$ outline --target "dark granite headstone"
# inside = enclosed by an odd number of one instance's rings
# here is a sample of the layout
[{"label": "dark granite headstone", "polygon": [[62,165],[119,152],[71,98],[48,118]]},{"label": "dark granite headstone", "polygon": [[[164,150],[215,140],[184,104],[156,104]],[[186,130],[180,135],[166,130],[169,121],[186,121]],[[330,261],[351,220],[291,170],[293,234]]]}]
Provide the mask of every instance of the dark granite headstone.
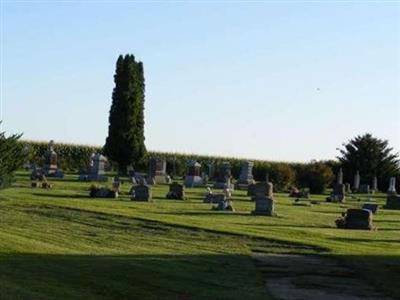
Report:
[{"label": "dark granite headstone", "polygon": [[345,202],[345,184],[336,184],[331,194],[326,200],[328,202],[338,202],[342,203]]},{"label": "dark granite headstone", "polygon": [[248,185],[247,194],[247,196],[252,197],[254,196],[254,192],[256,185],[255,183],[253,184]]},{"label": "dark granite headstone", "polygon": [[348,209],[345,217],[345,221],[344,228],[349,229],[364,229],[369,230],[373,229],[372,218],[372,213],[370,210],[362,209]]},{"label": "dark granite headstone", "polygon": [[184,186],[176,182],[173,182],[173,183],[169,185],[169,191],[165,198],[169,199],[184,200],[185,198],[185,191]]},{"label": "dark granite headstone", "polygon": [[134,186],[131,191],[131,200],[139,201],[150,202],[152,201],[152,194],[151,187],[147,185],[143,184],[139,184],[141,185]]},{"label": "dark granite headstone", "polygon": [[391,209],[400,210],[400,195],[387,194],[387,199],[385,207],[387,209]]},{"label": "dark granite headstone", "polygon": [[378,204],[374,203],[365,203],[364,205],[363,203],[362,209],[366,209],[371,211],[374,215],[375,214],[378,212]]}]

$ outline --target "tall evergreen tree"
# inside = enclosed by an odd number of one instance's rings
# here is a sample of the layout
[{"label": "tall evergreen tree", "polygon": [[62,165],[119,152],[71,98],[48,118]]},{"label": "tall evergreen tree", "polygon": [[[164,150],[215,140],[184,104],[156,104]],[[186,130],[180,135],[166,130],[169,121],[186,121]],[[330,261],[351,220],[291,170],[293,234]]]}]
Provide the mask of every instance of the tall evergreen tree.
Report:
[{"label": "tall evergreen tree", "polygon": [[0,189],[6,187],[12,182],[14,173],[16,170],[22,166],[24,157],[23,149],[23,145],[17,142],[21,135],[13,135],[6,137],[4,132],[0,132]]},{"label": "tall evergreen tree", "polygon": [[140,165],[144,160],[147,154],[144,142],[144,108],[145,88],[143,66],[142,62],[137,62],[133,55],[120,55],[116,63],[116,71],[114,77],[115,85],[112,96],[112,103],[109,118],[109,130],[104,149],[104,153],[112,160],[118,163],[119,171],[124,174],[128,165],[132,164],[135,166]]},{"label": "tall evergreen tree", "polygon": [[344,149],[340,150],[341,156],[338,157],[343,169],[346,182],[352,182],[353,177],[357,170],[360,172],[361,178],[364,183],[371,184],[374,176],[378,176],[379,184],[386,189],[389,179],[389,177],[398,175],[400,171],[399,159],[398,154],[392,153],[393,149],[388,146],[388,141],[379,139],[374,137],[370,134],[366,134],[357,136],[344,145]]}]

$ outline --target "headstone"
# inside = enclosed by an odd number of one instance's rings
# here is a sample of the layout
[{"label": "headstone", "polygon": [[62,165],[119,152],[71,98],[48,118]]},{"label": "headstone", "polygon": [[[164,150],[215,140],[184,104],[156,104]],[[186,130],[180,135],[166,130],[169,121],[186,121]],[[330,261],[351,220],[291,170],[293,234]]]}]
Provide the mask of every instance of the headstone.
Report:
[{"label": "headstone", "polygon": [[344,184],[343,183],[341,184],[336,184],[333,188],[333,190],[330,196],[327,198],[326,199],[327,202],[338,202],[342,203],[345,202],[346,198],[345,196],[346,192],[346,188]]},{"label": "headstone", "polygon": [[350,183],[345,183],[345,193],[347,194],[352,192]]},{"label": "headstone", "polygon": [[342,168],[340,168],[337,175],[337,184],[343,184],[343,173]]},{"label": "headstone", "polygon": [[372,218],[372,213],[370,210],[364,209],[348,209],[346,214],[344,218],[345,219],[341,218],[336,221],[336,223],[339,228],[352,229],[358,229],[369,230],[373,229]]},{"label": "headstone", "polygon": [[369,195],[370,191],[370,186],[367,184],[360,184],[359,189],[359,193],[368,193]]},{"label": "headstone", "polygon": [[391,195],[397,195],[396,186],[396,179],[395,177],[391,177],[389,183],[389,187],[387,193]]},{"label": "headstone", "polygon": [[239,178],[235,185],[236,189],[243,190],[247,190],[249,185],[255,183],[253,176],[252,171],[254,164],[253,162],[249,161],[242,163]]},{"label": "headstone", "polygon": [[131,190],[130,195],[131,193],[131,200],[138,201],[151,202],[152,200],[152,194],[151,187],[145,184],[142,183],[138,185],[133,187]]},{"label": "headstone", "polygon": [[400,195],[390,194],[388,194],[387,197],[386,204],[384,208],[389,209],[391,209],[400,210]]},{"label": "headstone", "polygon": [[211,162],[207,162],[206,164],[207,170],[206,175],[207,173],[208,179],[210,179],[214,178],[214,164]]},{"label": "headstone", "polygon": [[203,180],[201,176],[201,164],[195,161],[189,161],[188,166],[188,171],[186,176],[184,182],[185,187],[193,187],[202,186],[203,184]]},{"label": "headstone", "polygon": [[173,182],[173,183],[169,185],[169,191],[165,198],[170,199],[183,200],[186,198],[185,195],[185,191],[184,186],[176,182]]},{"label": "headstone", "polygon": [[254,194],[253,199],[255,202],[255,210],[251,212],[254,215],[262,215],[271,216],[275,215],[274,209],[273,188],[273,184],[271,183],[257,183],[254,189]]},{"label": "headstone", "polygon": [[354,177],[353,192],[358,192],[360,183],[360,176],[359,171],[357,171]]},{"label": "headstone", "polygon": [[366,209],[371,211],[374,215],[375,214],[378,212],[378,204],[374,203],[365,203],[364,205],[363,203],[362,209]]},{"label": "headstone", "polygon": [[306,189],[299,190],[295,187],[292,187],[292,188],[289,194],[289,197],[296,198],[304,198],[308,199],[309,197],[309,191],[305,190]]},{"label": "headstone", "polygon": [[148,177],[154,180],[153,182],[156,184],[167,184],[166,161],[165,159],[155,158],[154,157],[149,159],[149,168]]},{"label": "headstone", "polygon": [[44,174],[49,177],[57,177],[62,178],[65,176],[64,175],[61,169],[58,169],[57,163],[58,159],[58,155],[57,154],[54,150],[54,142],[55,141],[51,140],[48,146],[48,150],[46,151],[44,156],[45,160],[43,170]]},{"label": "headstone", "polygon": [[249,184],[248,187],[247,192],[247,196],[252,197],[254,196],[254,192],[256,185],[254,182],[253,184]]},{"label": "headstone", "polygon": [[143,173],[137,172],[135,170],[131,176],[131,180],[134,185],[136,183],[134,183],[135,181],[138,185],[141,182],[145,183],[144,184],[148,183],[149,179],[148,180],[148,175],[147,173]]},{"label": "headstone", "polygon": [[223,189],[226,187],[230,187],[231,183],[230,181],[231,175],[231,167],[229,163],[230,162],[224,162],[224,163],[220,165],[218,175],[214,184],[214,188]]},{"label": "headstone", "polygon": [[80,175],[79,180],[84,181],[106,181],[109,179],[104,175],[105,173],[105,165],[107,161],[107,158],[99,153],[97,153],[91,156],[91,158],[90,169],[88,173],[89,174],[84,174]]},{"label": "headstone", "polygon": [[378,180],[376,176],[374,176],[372,183],[372,190],[373,192],[377,192],[379,191],[378,188]]}]

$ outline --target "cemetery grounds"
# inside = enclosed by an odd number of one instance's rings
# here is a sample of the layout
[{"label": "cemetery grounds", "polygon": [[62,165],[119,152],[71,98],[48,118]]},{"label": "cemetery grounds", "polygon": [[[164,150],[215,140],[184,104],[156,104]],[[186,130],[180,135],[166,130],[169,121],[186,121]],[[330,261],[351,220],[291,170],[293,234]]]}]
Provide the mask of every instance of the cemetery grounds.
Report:
[{"label": "cemetery grounds", "polygon": [[[244,191],[233,191],[235,213],[210,210],[213,205],[202,203],[205,188],[186,189],[187,200],[165,200],[168,185],[153,186],[153,203],[130,201],[128,194],[131,184],[124,182],[119,199],[92,199],[88,197],[90,183],[78,182],[76,174],[67,174],[64,179],[48,179],[55,186],[50,190],[30,188],[29,173],[19,172],[14,187],[0,191],[0,299],[312,299],[344,300],[373,299],[400,299],[400,211],[380,209],[373,221],[378,230],[370,231],[336,229],[334,222],[347,207],[359,207],[367,200],[384,205],[386,194],[348,196],[345,204],[324,202],[327,195],[311,195],[311,199],[302,199],[296,206],[293,199],[282,193],[275,193],[277,217],[251,216],[254,204]],[[310,200],[320,203],[310,205]]]}]

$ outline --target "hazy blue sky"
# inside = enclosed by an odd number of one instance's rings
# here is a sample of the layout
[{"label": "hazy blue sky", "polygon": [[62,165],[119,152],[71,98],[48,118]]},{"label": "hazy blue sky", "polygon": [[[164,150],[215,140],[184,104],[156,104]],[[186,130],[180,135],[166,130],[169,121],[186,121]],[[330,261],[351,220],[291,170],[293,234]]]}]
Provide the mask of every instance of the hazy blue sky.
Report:
[{"label": "hazy blue sky", "polygon": [[102,145],[106,137],[115,63],[119,54],[131,53],[144,63],[146,83],[145,126],[146,144],[149,149],[279,160],[306,161],[312,159],[334,158],[338,154],[337,147],[357,134],[369,132],[381,138],[388,139],[397,152],[400,148],[400,2],[241,2],[172,2],[168,3],[118,2],[10,2],[2,2],[2,103],[3,129],[10,133],[23,132],[25,139],[46,140]]}]

